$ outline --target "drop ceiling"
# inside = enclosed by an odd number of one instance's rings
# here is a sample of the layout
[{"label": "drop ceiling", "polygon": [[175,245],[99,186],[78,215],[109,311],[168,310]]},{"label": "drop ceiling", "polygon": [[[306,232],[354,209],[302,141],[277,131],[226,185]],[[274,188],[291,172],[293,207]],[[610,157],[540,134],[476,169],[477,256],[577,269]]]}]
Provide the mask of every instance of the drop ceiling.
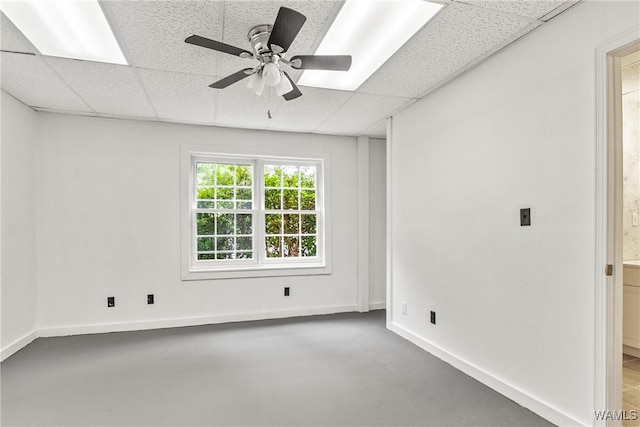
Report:
[{"label": "drop ceiling", "polygon": [[[250,50],[246,34],[255,25],[274,22],[279,6],[290,7],[306,15],[307,21],[289,50],[290,55],[312,53],[340,8],[342,1],[153,1],[119,0],[100,2],[128,61],[127,66],[43,56],[5,16],[1,16],[1,88],[35,110],[70,114],[216,126],[297,132],[384,137],[386,132],[385,119],[441,86],[529,32],[541,26],[578,1],[538,0],[534,1],[488,0],[441,1],[446,7],[354,92],[341,91],[300,86],[304,96],[287,102],[272,91],[259,96],[248,90],[242,81],[220,91],[207,86],[220,78],[255,64],[253,60],[240,58],[184,43],[187,35],[196,34]],[[297,81],[300,71],[292,70],[290,74]],[[374,50],[364,40],[362,47]]]}]

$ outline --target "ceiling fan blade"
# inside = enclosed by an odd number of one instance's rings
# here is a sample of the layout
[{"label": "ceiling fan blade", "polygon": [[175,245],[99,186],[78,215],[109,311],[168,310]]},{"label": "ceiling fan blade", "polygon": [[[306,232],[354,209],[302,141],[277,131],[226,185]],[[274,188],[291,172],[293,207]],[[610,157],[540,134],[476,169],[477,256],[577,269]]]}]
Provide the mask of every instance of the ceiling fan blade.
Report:
[{"label": "ceiling fan blade", "polygon": [[283,72],[283,75],[288,79],[291,84],[293,88],[292,90],[284,94],[283,97],[286,101],[289,101],[297,98],[301,96],[303,94],[302,93],[297,86],[286,72]]},{"label": "ceiling fan blade", "polygon": [[246,50],[233,46],[220,42],[196,35],[191,35],[185,39],[185,42],[191,44],[211,49],[236,56],[243,57],[251,57],[254,55],[252,53]]},{"label": "ceiling fan blade", "polygon": [[209,86],[216,89],[222,89],[227,87],[247,77],[252,74],[253,68],[246,68],[241,70],[222,79],[215,82]]},{"label": "ceiling fan blade", "polygon": [[299,69],[328,70],[347,71],[351,68],[352,58],[350,55],[298,55],[292,57],[290,61],[292,68]]},{"label": "ceiling fan blade", "polygon": [[[302,14],[292,9],[284,7],[280,7],[279,11],[273,26],[270,37],[267,44],[272,51],[279,53],[287,51],[298,33],[306,21],[306,17]],[[272,47],[272,45],[278,46],[276,48]]]}]

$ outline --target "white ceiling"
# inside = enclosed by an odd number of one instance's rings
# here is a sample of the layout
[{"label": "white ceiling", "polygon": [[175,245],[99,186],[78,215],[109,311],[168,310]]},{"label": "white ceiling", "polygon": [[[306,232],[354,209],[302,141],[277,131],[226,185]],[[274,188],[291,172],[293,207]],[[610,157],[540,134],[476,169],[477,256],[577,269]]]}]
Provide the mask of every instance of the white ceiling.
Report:
[{"label": "white ceiling", "polygon": [[[258,24],[273,23],[280,6],[287,6],[305,14],[307,21],[289,50],[290,54],[312,54],[341,5],[342,1],[184,1],[157,1],[118,0],[100,2],[130,65],[125,66],[42,56],[5,16],[1,16],[1,88],[35,110],[106,117],[121,117],[146,120],[272,130],[353,135],[385,136],[385,118],[404,108],[570,7],[578,1],[532,0],[443,0],[443,10],[395,54],[355,92],[299,87],[305,96],[288,102],[272,93],[258,96],[247,90],[243,81],[222,90],[212,89],[207,86],[220,78],[255,64],[253,60],[240,58],[184,43],[188,35],[197,34],[251,51],[246,35],[249,29]],[[291,74],[295,81],[301,72],[292,70]],[[376,49],[363,41],[363,48]],[[272,111],[272,119],[267,118],[267,110]]]}]

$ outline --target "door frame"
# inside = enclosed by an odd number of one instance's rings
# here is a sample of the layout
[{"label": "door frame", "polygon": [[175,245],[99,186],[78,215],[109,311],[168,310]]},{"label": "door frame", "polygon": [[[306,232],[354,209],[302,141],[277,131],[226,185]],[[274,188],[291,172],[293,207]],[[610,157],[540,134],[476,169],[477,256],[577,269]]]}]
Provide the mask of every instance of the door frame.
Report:
[{"label": "door frame", "polygon": [[[596,179],[595,282],[595,383],[594,410],[622,410],[622,272],[622,148],[621,71],[620,58],[638,49],[640,42],[638,31],[632,31],[607,43],[596,50]],[[595,421],[597,425],[617,425],[619,421]],[[607,264],[613,265],[613,275],[607,276],[605,272]]]}]

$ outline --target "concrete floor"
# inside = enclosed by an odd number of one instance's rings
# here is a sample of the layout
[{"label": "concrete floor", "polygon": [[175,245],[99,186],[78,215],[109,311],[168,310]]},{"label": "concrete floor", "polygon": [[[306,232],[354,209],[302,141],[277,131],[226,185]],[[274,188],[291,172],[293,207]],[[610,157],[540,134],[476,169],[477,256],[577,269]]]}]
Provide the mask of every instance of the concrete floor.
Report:
[{"label": "concrete floor", "polygon": [[447,426],[526,426],[551,425],[543,419],[385,329],[384,310],[363,314],[357,313],[146,331],[39,339],[1,364],[1,425],[124,425],[202,425],[301,426],[312,425],[335,426]]}]

